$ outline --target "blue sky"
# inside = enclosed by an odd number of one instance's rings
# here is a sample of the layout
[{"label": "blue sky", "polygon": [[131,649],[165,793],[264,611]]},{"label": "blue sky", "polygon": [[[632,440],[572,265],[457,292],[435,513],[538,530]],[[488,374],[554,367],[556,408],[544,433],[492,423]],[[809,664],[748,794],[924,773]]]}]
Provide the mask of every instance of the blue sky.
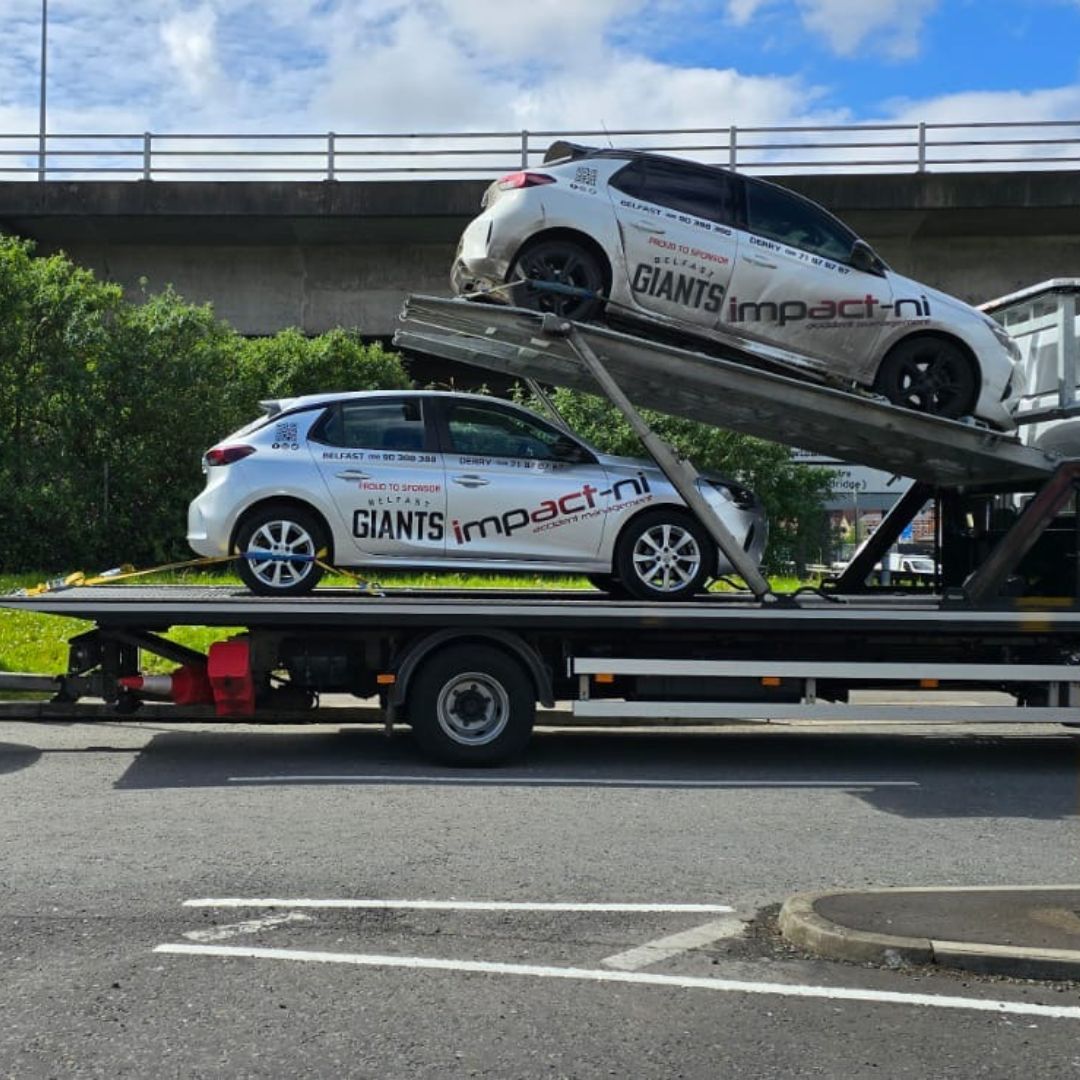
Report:
[{"label": "blue sky", "polygon": [[[49,105],[50,131],[396,131],[590,127],[703,126],[905,120],[1079,119],[1080,112],[1080,0],[418,0],[151,0],[135,5],[108,0],[50,0]],[[0,0],[5,46],[0,61],[0,132],[36,131],[40,0]]]}]

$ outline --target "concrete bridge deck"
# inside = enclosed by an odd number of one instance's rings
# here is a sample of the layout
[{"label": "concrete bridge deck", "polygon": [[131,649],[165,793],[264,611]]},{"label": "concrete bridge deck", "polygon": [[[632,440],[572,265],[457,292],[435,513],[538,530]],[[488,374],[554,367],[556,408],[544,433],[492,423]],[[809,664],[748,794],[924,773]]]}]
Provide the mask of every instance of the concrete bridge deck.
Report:
[{"label": "concrete bridge deck", "polygon": [[[0,182],[0,230],[35,239],[42,253],[63,249],[80,263],[134,291],[145,277],[151,291],[170,283],[190,301],[211,301],[220,315],[245,334],[266,334],[293,325],[313,334],[340,325],[357,327],[368,336],[390,336],[406,293],[446,294],[449,268],[459,234],[477,211],[486,180],[412,180],[408,181],[92,181]],[[993,298],[1040,279],[1080,274],[1080,173],[1057,171],[989,173],[839,174],[774,178],[829,208],[868,240],[898,270],[973,302]]]}]

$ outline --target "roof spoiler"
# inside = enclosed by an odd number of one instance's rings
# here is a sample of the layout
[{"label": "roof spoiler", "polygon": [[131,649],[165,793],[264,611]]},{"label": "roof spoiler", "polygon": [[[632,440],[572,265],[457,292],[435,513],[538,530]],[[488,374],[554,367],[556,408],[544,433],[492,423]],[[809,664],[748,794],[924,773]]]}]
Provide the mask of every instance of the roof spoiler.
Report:
[{"label": "roof spoiler", "polygon": [[543,164],[547,165],[559,161],[574,160],[589,156],[596,153],[596,148],[563,140],[558,140],[550,145],[543,158]]}]

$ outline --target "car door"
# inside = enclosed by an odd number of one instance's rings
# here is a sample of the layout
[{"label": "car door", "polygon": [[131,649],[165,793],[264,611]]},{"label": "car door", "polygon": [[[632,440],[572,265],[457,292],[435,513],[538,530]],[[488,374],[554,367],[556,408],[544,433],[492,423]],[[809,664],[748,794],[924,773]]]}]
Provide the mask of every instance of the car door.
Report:
[{"label": "car door", "polygon": [[886,322],[894,314],[892,290],[884,273],[862,271],[851,264],[851,254],[857,236],[829,213],[808,200],[775,185],[745,177],[745,225],[723,315],[726,322],[738,332],[808,355],[817,365],[839,375],[859,376],[874,353]]},{"label": "car door", "polygon": [[649,312],[711,329],[719,319],[736,254],[737,236],[734,227],[734,183],[725,171],[644,156],[631,162],[612,177],[608,188],[618,222],[632,300]]},{"label": "car door", "polygon": [[443,463],[437,449],[428,399],[418,396],[389,397],[381,395],[337,401],[308,435],[310,448],[340,519],[340,524],[360,555],[407,558],[442,557],[445,549],[446,492]]},{"label": "car door", "polygon": [[597,558],[605,526],[604,497],[607,476],[591,451],[564,432],[525,411],[499,402],[446,398],[440,401],[442,416],[440,431],[446,469],[447,497],[447,556],[461,560],[503,560],[532,563],[584,563]]}]

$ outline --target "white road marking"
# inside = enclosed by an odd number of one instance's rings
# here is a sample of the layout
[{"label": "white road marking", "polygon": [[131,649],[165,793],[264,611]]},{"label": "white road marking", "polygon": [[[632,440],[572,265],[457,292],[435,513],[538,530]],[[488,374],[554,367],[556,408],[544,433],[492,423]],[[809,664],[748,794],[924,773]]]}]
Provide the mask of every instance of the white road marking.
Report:
[{"label": "white road marking", "polygon": [[407,910],[468,911],[580,912],[655,913],[729,913],[735,910],[731,906],[714,904],[591,902],[530,902],[345,899],[204,898],[183,901],[184,907],[241,908],[281,908]]},{"label": "white road marking", "polygon": [[311,917],[300,912],[290,911],[280,914],[270,915],[233,924],[223,925],[206,929],[184,932],[184,937],[197,942],[210,942],[222,940],[241,935],[255,933],[259,931],[289,923],[313,921]]},{"label": "white road marking", "polygon": [[651,973],[432,958],[176,943],[156,946],[154,953],[277,960],[484,974],[526,976],[606,983],[629,984],[813,999],[889,1004],[1080,1020],[1080,1007],[1039,1005],[1033,1003],[853,988],[743,981],[703,977],[663,975]]},{"label": "white road marking", "polygon": [[601,962],[604,966],[621,970],[632,971],[654,964],[684,952],[723,938],[736,936],[742,932],[746,924],[738,918],[727,918],[709,922],[697,927],[653,940],[636,947],[605,958]]},{"label": "white road marking", "polygon": [[895,787],[904,788],[919,788],[922,784],[913,780],[842,779],[837,780],[670,780],[644,778],[590,778],[572,777],[564,778],[517,776],[435,776],[392,774],[283,774],[258,776],[229,776],[226,782],[239,784],[308,782],[329,783],[374,783],[393,784],[402,783],[450,786],[511,786],[516,785],[546,787],[627,787],[704,789],[745,788],[804,788],[841,789]]}]

